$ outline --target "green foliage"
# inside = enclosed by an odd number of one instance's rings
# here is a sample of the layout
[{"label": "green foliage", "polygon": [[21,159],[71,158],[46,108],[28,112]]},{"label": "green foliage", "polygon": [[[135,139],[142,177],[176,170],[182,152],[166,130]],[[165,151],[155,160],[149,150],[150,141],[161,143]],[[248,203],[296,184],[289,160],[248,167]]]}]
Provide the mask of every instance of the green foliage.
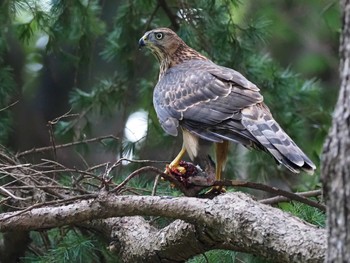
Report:
[{"label": "green foliage", "polygon": [[31,40],[37,30],[46,30],[50,24],[50,17],[47,12],[43,10],[41,5],[33,1],[21,0],[18,1],[11,1],[9,9],[11,16],[12,20],[17,24],[17,28],[16,26],[18,36],[21,41],[27,42]]},{"label": "green foliage", "polygon": [[51,11],[53,15],[52,21],[53,22],[49,32],[50,40],[48,47],[54,49],[61,49],[63,43],[77,45],[75,51],[71,53],[78,58],[80,63],[79,64],[88,62],[91,48],[96,38],[104,33],[105,29],[105,23],[99,19],[101,8],[97,0],[89,1],[85,1],[81,0],[77,1],[71,1],[63,0],[61,1],[54,1]]},{"label": "green foliage", "polygon": [[[7,67],[3,67],[0,71],[0,84],[1,82],[0,96],[0,144],[6,144],[9,138],[11,132],[11,128],[13,120],[11,112],[5,109],[11,104],[11,95],[14,93],[15,85],[11,68]],[[1,60],[0,63],[1,66]]]},{"label": "green foliage", "polygon": [[187,263],[205,263],[209,262],[210,263],[214,262],[221,263],[235,263],[236,254],[238,254],[236,252],[221,250],[214,250],[210,251],[205,253],[206,254],[199,255],[187,261]]},{"label": "green foliage", "polygon": [[321,227],[325,227],[326,215],[326,214],[322,212],[318,209],[298,202],[292,202],[284,203],[280,203],[279,206],[281,209],[294,215],[304,220],[305,221],[317,226]]},{"label": "green foliage", "polygon": [[[105,262],[118,262],[116,258],[109,253],[107,251],[96,237],[90,236],[85,236],[73,230],[68,231],[63,237],[61,233],[56,230],[52,230],[50,233],[51,240],[53,247],[47,251],[44,255],[38,256],[33,256],[29,255],[24,258],[23,262],[27,263],[31,262],[40,263],[68,263],[72,262],[81,263],[87,263],[100,262],[101,259],[104,258]],[[40,243],[40,237],[36,233],[32,233],[32,238],[38,240]]]},{"label": "green foliage", "polygon": [[269,263],[269,261],[264,260],[248,254],[236,252],[224,250],[211,250],[211,251],[204,253],[206,254],[199,255],[187,261],[187,263],[235,263],[239,262],[250,263]]},{"label": "green foliage", "polygon": [[10,105],[12,101],[12,97],[15,93],[16,84],[15,83],[12,68],[6,64],[4,60],[4,56],[8,51],[9,46],[5,39],[6,33],[8,29],[7,25],[8,23],[6,20],[7,14],[0,10],[0,23],[3,22],[0,31],[0,144],[7,145],[11,131],[13,121],[11,112],[8,110],[6,110]]}]

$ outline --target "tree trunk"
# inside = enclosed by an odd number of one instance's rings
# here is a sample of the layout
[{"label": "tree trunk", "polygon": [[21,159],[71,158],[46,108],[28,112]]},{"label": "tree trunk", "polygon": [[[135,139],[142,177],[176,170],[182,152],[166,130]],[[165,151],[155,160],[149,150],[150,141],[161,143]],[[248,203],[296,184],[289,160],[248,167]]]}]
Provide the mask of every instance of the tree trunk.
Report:
[{"label": "tree trunk", "polygon": [[341,84],[339,96],[334,113],[332,127],[324,146],[322,166],[322,178],[324,186],[324,190],[327,201],[327,207],[328,217],[327,221],[328,241],[328,249],[326,258],[326,262],[349,262],[350,258],[350,225],[347,223],[350,222],[350,0],[341,0],[341,9],[343,13],[343,26],[340,41],[340,76]]}]

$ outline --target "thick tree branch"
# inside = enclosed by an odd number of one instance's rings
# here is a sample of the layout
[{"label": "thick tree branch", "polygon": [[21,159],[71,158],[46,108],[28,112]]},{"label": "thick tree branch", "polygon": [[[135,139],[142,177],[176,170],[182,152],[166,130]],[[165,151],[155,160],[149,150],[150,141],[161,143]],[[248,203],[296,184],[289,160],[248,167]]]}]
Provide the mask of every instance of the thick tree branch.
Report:
[{"label": "thick tree branch", "polygon": [[[277,262],[322,262],[324,258],[326,238],[324,230],[307,224],[283,211],[261,204],[242,193],[232,193],[218,196],[211,200],[186,197],[132,196],[115,196],[102,192],[97,199],[82,200],[69,205],[39,208],[14,216],[14,212],[0,214],[0,231],[30,230],[55,227],[70,224],[80,224],[89,220],[138,215],[151,216],[161,216],[184,220],[174,222],[167,227],[159,230],[149,226],[145,220],[137,217],[116,219],[112,235],[115,240],[114,245],[121,254],[126,262],[160,262],[162,258],[174,263],[209,249],[222,248],[251,253]],[[181,256],[176,253],[181,248]]]}]

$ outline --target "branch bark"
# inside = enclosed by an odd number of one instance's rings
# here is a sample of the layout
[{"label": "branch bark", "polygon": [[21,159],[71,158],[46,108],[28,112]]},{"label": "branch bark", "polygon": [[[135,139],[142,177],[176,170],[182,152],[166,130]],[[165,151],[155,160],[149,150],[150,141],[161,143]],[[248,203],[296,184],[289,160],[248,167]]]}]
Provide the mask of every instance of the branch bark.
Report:
[{"label": "branch bark", "polygon": [[[245,252],[254,254],[275,262],[323,262],[326,248],[325,230],[316,227],[305,223],[291,215],[282,211],[255,201],[245,194],[241,193],[231,193],[218,196],[211,200],[186,197],[136,196],[117,196],[102,192],[97,198],[78,201],[67,205],[38,208],[19,214],[18,212],[4,213],[0,215],[0,231],[24,231],[61,226],[71,224],[88,224],[93,228],[98,228],[100,222],[106,231],[105,225],[109,223],[110,235],[114,241],[111,246],[121,255],[124,262],[179,262],[210,249],[219,248]],[[159,230],[153,227],[144,219],[135,215],[152,216],[160,216],[182,220],[177,220],[166,227]]]}]

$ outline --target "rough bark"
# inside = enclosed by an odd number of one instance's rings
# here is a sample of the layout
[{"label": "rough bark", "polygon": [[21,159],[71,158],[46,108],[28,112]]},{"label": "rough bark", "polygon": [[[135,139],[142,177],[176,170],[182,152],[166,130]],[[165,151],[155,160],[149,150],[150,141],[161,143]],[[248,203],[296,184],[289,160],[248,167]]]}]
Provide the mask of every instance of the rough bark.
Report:
[{"label": "rough bark", "polygon": [[[102,194],[96,199],[84,200],[61,206],[36,208],[19,214],[15,212],[0,214],[0,231],[23,231],[55,227],[70,224],[83,225],[106,232],[106,228],[113,241],[112,246],[120,255],[124,262],[180,262],[202,252],[215,248],[230,249],[254,254],[276,262],[320,262],[324,260],[326,239],[324,230],[305,223],[291,215],[280,210],[255,201],[245,194],[241,193],[232,193],[219,196],[211,200],[186,197],[126,196],[118,196]],[[153,227],[144,219],[134,215],[155,216],[161,216],[178,219],[165,228],[159,230]]]},{"label": "rough bark", "polygon": [[340,75],[341,85],[338,100],[334,112],[332,126],[324,146],[322,172],[322,178],[324,186],[324,190],[327,200],[327,211],[328,215],[327,224],[328,241],[327,262],[349,262],[350,256],[350,227],[348,223],[350,220],[350,0],[341,0],[341,9],[343,13],[343,26],[340,41]]}]

